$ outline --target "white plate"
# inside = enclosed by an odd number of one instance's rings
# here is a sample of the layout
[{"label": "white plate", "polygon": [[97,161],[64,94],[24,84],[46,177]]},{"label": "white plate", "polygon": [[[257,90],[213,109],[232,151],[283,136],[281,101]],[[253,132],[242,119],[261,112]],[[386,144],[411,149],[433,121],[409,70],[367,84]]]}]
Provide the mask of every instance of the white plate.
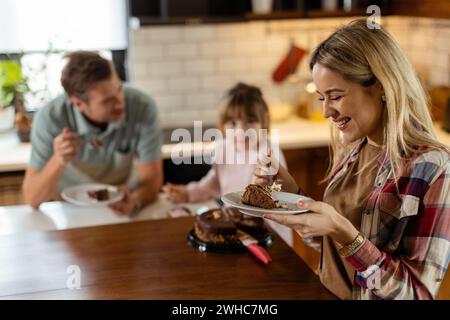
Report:
[{"label": "white plate", "polygon": [[309,210],[302,210],[298,208],[297,203],[298,201],[303,200],[307,201],[312,199],[308,197],[302,196],[297,194],[282,192],[272,192],[272,197],[276,200],[278,200],[279,204],[288,206],[289,210],[282,208],[270,209],[266,209],[252,206],[242,203],[241,198],[243,191],[234,192],[223,195],[221,199],[224,203],[230,206],[237,208],[241,212],[245,214],[258,217],[262,217],[264,213],[277,214],[297,214],[306,212]]},{"label": "white plate", "polygon": [[[101,184],[84,184],[80,185],[68,187],[63,190],[61,194],[62,198],[68,202],[81,206],[105,206],[112,203],[122,200],[124,194],[121,192],[119,192],[117,187],[111,185]],[[104,201],[100,201],[92,198],[88,196],[88,191],[93,191],[106,188],[109,192],[109,199]]]}]

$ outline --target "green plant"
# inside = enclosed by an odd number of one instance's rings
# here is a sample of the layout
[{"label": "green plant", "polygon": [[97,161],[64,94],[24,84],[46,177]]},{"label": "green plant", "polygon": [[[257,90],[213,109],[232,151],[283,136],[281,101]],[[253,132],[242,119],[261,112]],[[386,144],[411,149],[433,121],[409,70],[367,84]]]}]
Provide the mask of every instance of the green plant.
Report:
[{"label": "green plant", "polygon": [[17,93],[23,93],[28,90],[28,86],[27,79],[23,76],[21,70],[21,66],[17,62],[13,61],[0,61],[0,108],[6,107],[12,104]]}]

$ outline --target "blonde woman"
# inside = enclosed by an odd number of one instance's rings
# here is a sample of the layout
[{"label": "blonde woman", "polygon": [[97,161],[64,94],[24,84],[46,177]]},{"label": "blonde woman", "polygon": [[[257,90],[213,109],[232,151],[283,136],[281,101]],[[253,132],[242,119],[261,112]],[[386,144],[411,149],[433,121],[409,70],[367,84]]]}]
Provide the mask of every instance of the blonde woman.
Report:
[{"label": "blonde woman", "polygon": [[[310,209],[310,214],[277,216],[266,214],[266,218],[291,227],[310,244],[320,243],[321,257],[319,272],[321,282],[341,299],[433,299],[437,293],[448,266],[450,255],[450,170],[448,149],[436,140],[426,95],[412,67],[391,35],[383,29],[368,29],[365,20],[357,20],[338,30],[320,44],[312,54],[310,66],[318,94],[323,102],[323,115],[332,120],[332,142],[333,158],[323,201],[305,201],[298,204],[300,208]],[[286,191],[303,193],[284,167],[280,166],[275,176]],[[259,183],[267,183],[267,163],[275,163],[275,159],[261,159],[255,172]]]}]

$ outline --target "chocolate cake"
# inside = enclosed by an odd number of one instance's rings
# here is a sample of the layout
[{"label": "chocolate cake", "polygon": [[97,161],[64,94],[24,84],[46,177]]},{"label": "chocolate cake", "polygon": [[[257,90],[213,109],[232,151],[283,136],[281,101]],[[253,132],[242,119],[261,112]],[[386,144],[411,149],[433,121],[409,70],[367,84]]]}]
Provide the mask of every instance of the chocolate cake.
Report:
[{"label": "chocolate cake", "polygon": [[251,184],[246,187],[241,199],[242,203],[266,209],[273,209],[278,207],[277,200],[273,200],[271,193],[271,189],[268,187],[255,184]]},{"label": "chocolate cake", "polygon": [[101,190],[88,191],[88,196],[99,201],[105,201],[109,199],[109,193],[108,189],[99,189]]},{"label": "chocolate cake", "polygon": [[224,208],[224,209],[238,229],[242,230],[253,235],[261,232],[264,228],[264,221],[262,218],[254,217],[242,214],[238,209],[234,208]]},{"label": "chocolate cake", "polygon": [[203,241],[209,243],[221,244],[230,243],[234,243],[239,241],[237,237],[237,229],[235,225],[229,216],[229,215],[219,209],[209,211],[197,216],[195,224],[195,233],[198,238]]},{"label": "chocolate cake", "polygon": [[232,244],[239,243],[239,240],[237,236],[237,230],[239,229],[252,235],[253,236],[257,236],[267,231],[265,228],[263,218],[251,217],[244,215],[234,208],[222,208],[208,211],[196,217],[195,228],[195,234],[199,240],[209,243],[220,244]]}]

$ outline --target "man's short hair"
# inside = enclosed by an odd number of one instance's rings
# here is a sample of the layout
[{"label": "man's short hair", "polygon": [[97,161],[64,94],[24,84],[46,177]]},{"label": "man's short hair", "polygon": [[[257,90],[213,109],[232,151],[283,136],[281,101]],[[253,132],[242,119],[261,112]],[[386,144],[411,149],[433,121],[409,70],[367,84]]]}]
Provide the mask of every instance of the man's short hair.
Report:
[{"label": "man's short hair", "polygon": [[114,68],[112,63],[95,52],[83,51],[75,51],[64,56],[69,59],[62,72],[61,79],[61,83],[68,96],[74,96],[86,102],[89,100],[88,93],[88,89],[95,83],[104,80],[108,80],[114,72]]}]

